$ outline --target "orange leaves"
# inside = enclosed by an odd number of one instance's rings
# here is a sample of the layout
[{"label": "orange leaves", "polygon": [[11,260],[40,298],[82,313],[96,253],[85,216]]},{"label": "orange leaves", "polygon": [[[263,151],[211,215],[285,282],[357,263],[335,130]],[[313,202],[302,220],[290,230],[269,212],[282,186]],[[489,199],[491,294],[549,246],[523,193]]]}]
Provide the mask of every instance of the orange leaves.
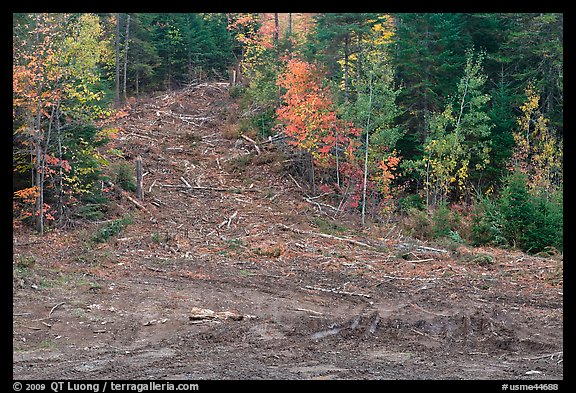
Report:
[{"label": "orange leaves", "polygon": [[71,170],[71,166],[67,160],[61,160],[55,157],[48,154],[46,154],[45,159],[46,164],[53,166],[62,166],[62,167],[65,172],[69,172]]},{"label": "orange leaves", "polygon": [[394,171],[396,172],[401,159],[401,157],[397,155],[397,151],[394,149],[389,156],[380,160],[377,164],[379,171],[372,179],[379,184],[379,189],[383,197],[383,209],[391,209],[392,207],[389,203],[392,199],[392,193],[391,184],[395,177]]},{"label": "orange leaves", "polygon": [[[39,188],[36,186],[31,187],[16,191],[13,194],[13,208],[15,221],[21,221],[38,215],[39,213],[35,208],[39,194]],[[55,217],[50,212],[51,207],[48,203],[43,203],[42,213],[47,220],[55,221]]]},{"label": "orange leaves", "polygon": [[305,61],[293,57],[287,63],[286,71],[278,77],[277,85],[286,90],[282,97],[285,104],[276,110],[277,118],[284,127],[284,133],[291,138],[291,144],[311,153],[314,158],[321,161],[326,161],[330,156],[333,149],[337,145],[346,149],[352,146],[349,135],[358,135],[358,131],[349,125],[342,122],[336,117],[335,105],[329,96],[327,89],[321,86],[320,82],[322,77],[314,65]]},{"label": "orange leaves", "polygon": [[32,186],[34,187],[31,187],[16,191],[13,193],[15,199],[20,199],[24,202],[29,203],[35,203],[36,199],[39,195],[38,187],[36,186]]}]

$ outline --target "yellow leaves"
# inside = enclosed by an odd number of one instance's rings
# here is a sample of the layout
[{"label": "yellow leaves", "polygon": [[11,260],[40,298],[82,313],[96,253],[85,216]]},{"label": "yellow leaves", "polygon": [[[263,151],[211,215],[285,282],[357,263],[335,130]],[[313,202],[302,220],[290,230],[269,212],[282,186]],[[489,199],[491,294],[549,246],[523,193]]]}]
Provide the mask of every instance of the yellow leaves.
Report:
[{"label": "yellow leaves", "polygon": [[532,86],[528,86],[526,90],[526,100],[520,107],[522,114],[517,120],[519,128],[513,135],[516,144],[512,159],[513,164],[528,174],[529,180],[529,185],[532,190],[539,189],[551,192],[557,186],[562,183],[562,139],[557,140],[554,130],[549,127],[549,121],[539,109],[539,96]]}]

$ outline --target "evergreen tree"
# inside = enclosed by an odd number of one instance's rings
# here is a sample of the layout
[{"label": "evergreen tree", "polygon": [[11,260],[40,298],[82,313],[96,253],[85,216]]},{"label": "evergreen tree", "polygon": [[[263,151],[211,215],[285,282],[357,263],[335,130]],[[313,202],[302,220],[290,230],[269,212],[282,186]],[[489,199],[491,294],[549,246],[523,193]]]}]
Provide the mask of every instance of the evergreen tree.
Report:
[{"label": "evergreen tree", "polygon": [[[328,13],[316,15],[315,19],[316,23],[314,48],[316,48],[315,52],[320,62],[324,64],[328,71],[329,76],[338,82],[341,86],[343,92],[344,100],[349,100],[351,92],[351,80],[353,73],[351,69],[351,62],[358,58],[361,48],[362,36],[370,31],[372,24],[376,22],[377,14],[363,13]],[[362,62],[360,58],[358,65],[360,68]]]},{"label": "evergreen tree", "polygon": [[[402,92],[399,97],[399,102],[404,114],[400,120],[407,130],[407,137],[414,141],[423,142],[426,138],[431,114],[439,111],[445,104],[446,97],[453,94],[457,81],[456,77],[466,62],[465,49],[470,47],[470,39],[463,30],[463,20],[461,14],[436,14],[430,13],[416,14],[400,14],[395,16],[397,25],[396,53],[395,57],[398,83],[402,88]],[[416,155],[420,153],[419,148],[414,148],[412,152]],[[418,140],[415,135],[419,136]]]}]

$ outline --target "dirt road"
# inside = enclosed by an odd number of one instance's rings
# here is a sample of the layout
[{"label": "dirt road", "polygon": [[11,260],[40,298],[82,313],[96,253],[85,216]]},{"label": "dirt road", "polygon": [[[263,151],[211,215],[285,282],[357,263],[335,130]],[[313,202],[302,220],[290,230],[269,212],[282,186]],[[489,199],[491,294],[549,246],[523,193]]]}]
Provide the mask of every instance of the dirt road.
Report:
[{"label": "dirt road", "polygon": [[119,214],[130,214],[134,221],[112,240],[95,246],[89,239],[103,224],[80,224],[66,232],[52,232],[40,239],[22,229],[14,231],[13,290],[13,378],[18,379],[419,379],[498,379],[563,380],[563,287],[561,258],[539,258],[511,250],[459,248],[452,250],[406,238],[395,226],[375,226],[363,230],[353,216],[342,215],[335,221],[328,200],[307,198],[305,189],[283,169],[273,144],[262,144],[256,149],[247,139],[223,137],[226,116],[232,104],[225,84],[209,83],[143,100],[130,109],[116,124],[124,129],[116,142],[129,163],[140,154],[144,164],[145,211],[125,199],[118,201]]}]

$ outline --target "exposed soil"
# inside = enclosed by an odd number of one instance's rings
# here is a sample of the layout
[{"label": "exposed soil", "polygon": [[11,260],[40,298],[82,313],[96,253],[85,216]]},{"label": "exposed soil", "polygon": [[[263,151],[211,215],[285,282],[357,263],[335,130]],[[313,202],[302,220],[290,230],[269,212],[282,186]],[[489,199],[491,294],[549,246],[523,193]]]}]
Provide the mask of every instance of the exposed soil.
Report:
[{"label": "exposed soil", "polygon": [[130,164],[140,154],[144,165],[145,211],[120,196],[115,207],[119,215],[130,213],[134,219],[118,236],[96,246],[89,238],[106,223],[77,223],[75,228],[38,237],[23,229],[15,230],[13,248],[13,378],[18,379],[494,379],[563,380],[563,299],[562,256],[536,258],[514,250],[468,248],[426,244],[403,235],[397,224],[360,226],[355,215],[341,214],[332,221],[338,202],[327,197],[305,200],[307,189],[289,176],[278,148],[272,143],[259,144],[260,153],[244,138],[228,139],[226,117],[233,105],[225,84],[205,83],[136,102],[116,124],[124,129],[115,142]]}]

